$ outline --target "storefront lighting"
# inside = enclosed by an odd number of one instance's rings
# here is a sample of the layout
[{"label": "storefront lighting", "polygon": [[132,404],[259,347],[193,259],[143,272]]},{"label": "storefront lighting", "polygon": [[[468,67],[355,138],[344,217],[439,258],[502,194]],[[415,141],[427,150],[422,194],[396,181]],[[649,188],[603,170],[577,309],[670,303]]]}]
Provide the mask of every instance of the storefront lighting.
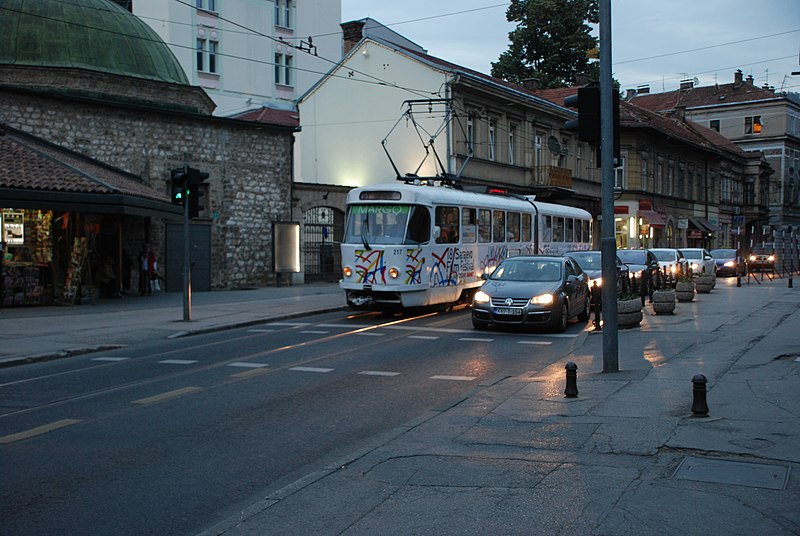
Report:
[{"label": "storefront lighting", "polygon": [[629,218],[629,236],[631,239],[635,238],[636,234],[636,219],[632,216],[630,217]]}]

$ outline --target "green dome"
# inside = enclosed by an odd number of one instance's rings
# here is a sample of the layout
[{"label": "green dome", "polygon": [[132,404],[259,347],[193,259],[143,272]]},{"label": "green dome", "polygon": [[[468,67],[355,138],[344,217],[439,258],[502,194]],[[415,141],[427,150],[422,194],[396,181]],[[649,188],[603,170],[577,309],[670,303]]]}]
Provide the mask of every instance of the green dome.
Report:
[{"label": "green dome", "polygon": [[0,63],[21,66],[78,68],[125,76],[186,85],[188,80],[177,59],[157,34],[143,21],[110,0],[0,0]]}]

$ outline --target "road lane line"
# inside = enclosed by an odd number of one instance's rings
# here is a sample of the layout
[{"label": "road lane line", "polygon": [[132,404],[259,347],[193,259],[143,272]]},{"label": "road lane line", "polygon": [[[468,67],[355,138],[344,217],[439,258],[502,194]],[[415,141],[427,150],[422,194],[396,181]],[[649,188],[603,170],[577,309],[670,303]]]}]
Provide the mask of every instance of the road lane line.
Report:
[{"label": "road lane line", "polygon": [[179,389],[163,393],[149,397],[133,401],[134,404],[144,405],[157,403],[173,399],[184,395],[204,390],[200,387],[189,386]]},{"label": "road lane line", "polygon": [[537,345],[552,345],[552,341],[527,341],[523,340],[521,341],[517,341],[518,344]]},{"label": "road lane line", "polygon": [[320,330],[304,330],[299,332],[302,334],[326,334],[330,333],[330,331]]},{"label": "road lane line", "polygon": [[127,360],[131,359],[130,358],[124,357],[98,357],[90,359],[93,361],[113,362],[117,362]]},{"label": "road lane line", "polygon": [[409,335],[408,338],[414,339],[427,340],[436,340],[440,338],[437,336],[414,335],[413,335]]},{"label": "road lane line", "polygon": [[381,337],[386,335],[385,333],[365,332],[361,332],[359,333],[355,333],[355,335],[360,336],[361,336]]},{"label": "road lane line", "polygon": [[442,380],[457,381],[472,381],[476,379],[476,377],[462,376],[435,375],[430,377],[430,379]]},{"label": "road lane line", "polygon": [[377,371],[362,371],[358,373],[359,375],[380,376],[384,376],[389,377],[396,376],[400,374],[399,372]]},{"label": "road lane line", "polygon": [[270,333],[275,331],[276,330],[268,329],[249,329],[248,332],[257,333]]},{"label": "road lane line", "polygon": [[49,432],[75,424],[80,423],[82,420],[72,419],[64,419],[58,421],[13,434],[0,437],[0,444],[8,444],[44,434]]},{"label": "road lane line", "polygon": [[264,363],[242,362],[236,362],[232,363],[228,363],[227,366],[235,367],[248,368],[257,368],[266,367],[269,365]]},{"label": "road lane line", "polygon": [[157,363],[164,364],[186,365],[198,363],[198,361],[196,360],[185,360],[173,359],[169,359],[167,360],[160,361]]},{"label": "road lane line", "polygon": [[240,379],[252,377],[260,375],[265,374],[272,370],[268,368],[252,368],[254,369],[249,369],[242,372],[237,373],[230,375],[231,378],[235,378]]},{"label": "road lane line", "polygon": [[269,325],[273,326],[286,327],[295,327],[306,326],[310,324],[309,322],[277,322],[275,323],[270,323]]},{"label": "road lane line", "polygon": [[457,339],[461,341],[476,342],[491,342],[495,339],[491,338],[484,338],[466,337],[462,337],[462,338]]},{"label": "road lane line", "polygon": [[300,366],[289,368],[289,370],[295,371],[307,372],[326,373],[335,370],[331,368],[307,367]]}]

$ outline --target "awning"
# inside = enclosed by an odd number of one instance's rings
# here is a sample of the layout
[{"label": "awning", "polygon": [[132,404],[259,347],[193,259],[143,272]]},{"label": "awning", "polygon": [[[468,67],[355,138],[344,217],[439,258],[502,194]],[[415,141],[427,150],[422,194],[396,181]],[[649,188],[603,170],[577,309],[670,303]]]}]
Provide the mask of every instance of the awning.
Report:
[{"label": "awning", "polygon": [[715,225],[707,220],[701,217],[689,217],[689,221],[692,226],[701,231],[708,233],[714,233],[718,232],[719,228]]},{"label": "awning", "polygon": [[646,210],[638,210],[638,216],[645,219],[651,227],[659,228],[663,228],[666,226],[666,222],[663,216],[659,213],[654,211]]}]

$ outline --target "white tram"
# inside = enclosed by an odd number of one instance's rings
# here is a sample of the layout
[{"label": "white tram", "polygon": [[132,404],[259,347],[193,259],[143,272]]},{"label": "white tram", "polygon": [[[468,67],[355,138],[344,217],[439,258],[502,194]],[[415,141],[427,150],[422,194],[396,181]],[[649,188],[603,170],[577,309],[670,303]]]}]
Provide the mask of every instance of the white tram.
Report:
[{"label": "white tram", "polygon": [[473,294],[483,282],[482,275],[490,273],[506,257],[523,254],[541,254],[560,255],[569,251],[592,249],[592,216],[582,209],[535,201],[533,196],[512,196],[474,193],[449,187],[394,183],[355,188],[348,194],[345,232],[341,246],[343,275],[339,286],[345,290],[348,304],[356,307],[386,309],[469,302]]}]

